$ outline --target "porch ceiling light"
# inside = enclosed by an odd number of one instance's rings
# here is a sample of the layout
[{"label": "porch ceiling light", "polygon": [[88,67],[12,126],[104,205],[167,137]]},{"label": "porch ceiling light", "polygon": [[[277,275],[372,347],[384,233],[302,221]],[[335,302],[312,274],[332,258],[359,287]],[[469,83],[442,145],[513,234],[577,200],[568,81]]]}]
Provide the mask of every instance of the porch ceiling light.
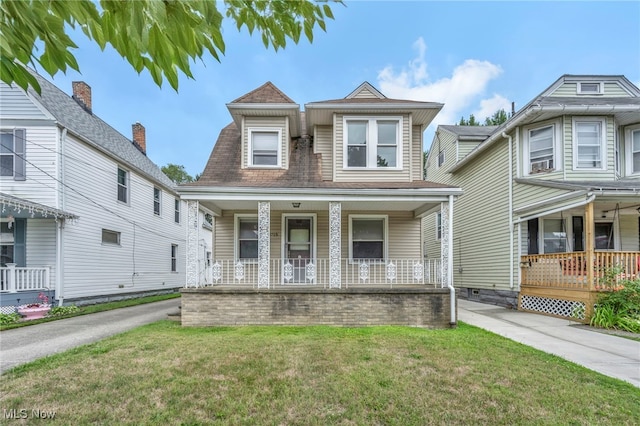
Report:
[{"label": "porch ceiling light", "polygon": [[293,209],[294,208],[299,208],[301,204],[300,202],[292,202]]}]

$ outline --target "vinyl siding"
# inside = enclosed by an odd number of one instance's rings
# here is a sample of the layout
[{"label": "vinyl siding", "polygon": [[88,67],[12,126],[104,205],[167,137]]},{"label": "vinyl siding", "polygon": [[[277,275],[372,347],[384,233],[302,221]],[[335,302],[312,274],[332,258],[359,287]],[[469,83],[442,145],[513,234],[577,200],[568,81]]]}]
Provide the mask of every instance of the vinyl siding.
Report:
[{"label": "vinyl siding", "polygon": [[55,288],[57,272],[56,269],[56,221],[53,219],[27,219],[26,231],[26,263],[27,267],[40,267],[49,266],[51,269],[50,284],[51,288]]},{"label": "vinyl siding", "polygon": [[[185,239],[186,207],[182,204],[180,225],[174,222],[174,194],[162,189],[160,218],[153,214],[153,187],[157,184],[142,177],[133,170],[123,167],[129,174],[129,203],[117,202],[117,173],[118,163],[70,136],[65,145],[66,158],[64,179],[69,188],[65,190],[64,209],[79,215],[78,221],[66,224],[63,235],[64,279],[64,295],[65,299],[179,287],[184,285],[186,243]],[[120,245],[102,243],[102,228],[122,233]],[[171,272],[171,244],[178,245],[178,272]]]},{"label": "vinyl siding", "polygon": [[[409,156],[411,151],[409,147],[411,134],[409,116],[406,114],[403,115],[401,134],[402,146],[402,170],[386,170],[382,168],[375,168],[364,170],[349,170],[344,167],[344,138],[343,119],[344,115],[336,114],[334,124],[334,144],[335,160],[336,172],[334,177],[334,181],[339,182],[368,182],[366,181],[386,182],[411,181],[411,164]],[[376,117],[384,118],[384,115],[376,115]],[[366,116],[366,114],[357,114],[357,116]]]},{"label": "vinyl siding", "polygon": [[50,117],[41,110],[25,93],[21,88],[10,86],[4,83],[0,83],[0,115],[3,120],[12,119],[17,119],[38,120],[49,119]]},{"label": "vinyl siding", "polygon": [[272,128],[281,130],[281,143],[280,147],[281,151],[281,167],[286,169],[288,166],[289,138],[290,140],[287,123],[287,119],[284,117],[245,117],[244,122],[243,148],[244,156],[243,166],[248,168],[249,164],[250,147],[249,134],[249,129],[258,127],[261,128]]},{"label": "vinyl siding", "polygon": [[314,152],[321,155],[321,171],[323,180],[333,180],[333,153],[332,149],[333,145],[332,134],[332,126],[315,126],[314,145]]}]

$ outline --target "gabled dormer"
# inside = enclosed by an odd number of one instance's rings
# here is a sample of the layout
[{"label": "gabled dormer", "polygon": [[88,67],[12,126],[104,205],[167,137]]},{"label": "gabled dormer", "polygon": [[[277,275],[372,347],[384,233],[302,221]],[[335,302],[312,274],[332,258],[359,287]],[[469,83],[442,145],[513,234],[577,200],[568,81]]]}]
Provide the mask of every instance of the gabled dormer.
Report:
[{"label": "gabled dormer", "polygon": [[233,118],[234,122],[241,134],[241,149],[242,155],[241,168],[260,169],[288,169],[290,140],[301,136],[300,115],[300,110],[299,106],[269,81],[258,88],[227,104],[228,109]]},{"label": "gabled dormer", "polygon": [[344,98],[310,103],[305,105],[306,124],[309,135],[313,135],[315,153],[321,154],[323,179],[338,182],[362,182],[369,181],[410,182],[422,179],[422,152],[423,132],[443,106],[439,103],[392,99],[388,98],[369,83],[365,82]]}]

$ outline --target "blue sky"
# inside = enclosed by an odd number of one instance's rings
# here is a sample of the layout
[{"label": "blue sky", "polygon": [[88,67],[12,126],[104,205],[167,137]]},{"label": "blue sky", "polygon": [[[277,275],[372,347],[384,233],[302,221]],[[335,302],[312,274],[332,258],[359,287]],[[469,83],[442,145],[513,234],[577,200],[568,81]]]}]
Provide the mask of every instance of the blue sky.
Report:
[{"label": "blue sky", "polygon": [[520,2],[346,1],[346,6],[333,5],[335,20],[327,21],[327,32],[316,31],[313,43],[303,40],[297,45],[291,43],[283,51],[266,50],[257,34],[249,36],[246,30],[239,32],[227,21],[224,28],[226,52],[219,63],[212,58],[193,64],[194,81],[182,76],[177,94],[166,81],[162,88],[156,87],[146,70],[139,75],[111,49],[101,50],[81,35],[75,39],[79,46],[74,52],[82,70],[58,74],[50,80],[70,95],[72,81],[83,80],[92,87],[93,112],[131,139],[131,124],[140,121],[146,128],[148,156],[159,166],[169,163],[182,164],[192,176],[202,171],[221,129],[232,121],[225,105],[269,80],[303,108],[305,103],[344,97],[366,80],[388,97],[440,102],[446,105],[425,133],[425,149],[430,146],[436,124],[453,124],[472,113],[481,120],[501,108],[510,111],[512,101],[518,110],[563,74],[623,74],[636,85],[640,84],[640,2],[554,1]]}]

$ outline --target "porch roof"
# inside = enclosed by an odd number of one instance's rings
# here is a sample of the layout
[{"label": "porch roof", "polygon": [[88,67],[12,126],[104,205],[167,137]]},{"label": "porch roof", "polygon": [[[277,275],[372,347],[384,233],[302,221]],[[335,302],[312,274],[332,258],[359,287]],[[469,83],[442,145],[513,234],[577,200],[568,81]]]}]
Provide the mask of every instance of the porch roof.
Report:
[{"label": "porch roof", "polygon": [[77,215],[55,208],[42,204],[6,194],[4,193],[0,193],[0,203],[2,206],[2,216],[8,216],[9,214],[16,218],[48,218],[46,217],[61,218],[71,220],[78,219]]}]

